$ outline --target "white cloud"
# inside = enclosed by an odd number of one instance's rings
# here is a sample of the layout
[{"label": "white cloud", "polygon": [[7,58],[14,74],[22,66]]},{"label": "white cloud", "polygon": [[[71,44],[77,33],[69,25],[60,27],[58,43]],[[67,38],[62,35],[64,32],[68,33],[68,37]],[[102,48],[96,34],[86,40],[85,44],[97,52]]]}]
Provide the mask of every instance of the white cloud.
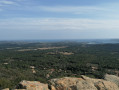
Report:
[{"label": "white cloud", "polygon": [[[19,5],[16,1],[10,0],[0,0],[0,11],[9,10],[11,10],[9,9],[13,6],[20,6]],[[15,8],[17,7],[13,7]],[[7,8],[7,9],[6,10],[6,8]]]},{"label": "white cloud", "polygon": [[[1,9],[5,10],[4,9],[7,11],[12,10],[10,11],[14,10],[16,12],[14,13],[8,13],[7,15],[15,16],[15,15],[17,16],[19,14],[24,14],[24,16],[29,16],[29,12],[33,13],[30,15],[36,16],[34,17],[40,17],[40,13],[42,17],[43,14],[47,14],[47,15],[43,15],[49,17],[48,15],[48,13],[51,17],[51,15],[58,17],[60,17],[60,13],[62,17],[66,18],[67,16],[70,17],[79,17],[83,18],[81,17],[94,18],[99,18],[103,19],[107,18],[108,19],[113,18],[111,19],[116,19],[118,18],[119,20],[119,13],[118,11],[119,7],[116,5],[118,4],[112,3],[111,4],[109,3],[101,5],[89,6],[65,6],[67,5],[62,6],[58,5],[60,6],[41,6],[37,4],[33,4],[32,6],[32,3],[30,1],[26,0],[0,0],[1,1],[0,3],[0,8],[2,4],[1,3],[4,2],[5,6],[8,4],[15,4],[6,8],[8,9],[4,8]],[[59,15],[57,14],[58,12],[59,14]],[[27,13],[24,13],[25,12]],[[38,15],[39,13],[39,16]]]},{"label": "white cloud", "polygon": [[[74,17],[76,14],[78,17],[82,17],[85,16],[89,18],[91,17],[92,19],[92,17],[97,18],[95,17],[100,18],[119,18],[119,12],[117,12],[119,8],[119,7],[116,7],[114,3],[112,8],[112,5],[111,7],[107,4],[105,5],[89,6],[39,6],[35,5],[37,6],[31,6],[33,7],[30,6],[20,7],[20,10],[34,12],[39,12],[37,13],[43,12],[43,13],[45,12],[55,14],[55,12],[57,16],[57,12],[58,13],[62,15],[65,15],[65,18],[67,14],[69,17]],[[78,15],[82,15],[83,16],[78,16]],[[19,10],[18,7],[17,9]],[[58,17],[60,17],[59,15]]]},{"label": "white cloud", "polygon": [[100,7],[90,6],[39,6],[41,7],[36,7],[38,8],[45,11],[54,12],[69,12],[78,13],[76,14],[81,13],[94,12],[94,11],[98,12],[100,11],[104,11],[108,10]]},{"label": "white cloud", "polygon": [[4,20],[0,20],[0,27],[1,31],[3,29],[10,30],[14,29],[18,30],[22,29],[23,30],[65,30],[74,31],[74,30],[78,31],[82,31],[82,30],[84,31],[105,30],[103,31],[108,30],[119,30],[119,24],[118,26],[119,20],[101,20],[85,19],[80,19],[64,18],[30,18],[32,19],[26,18],[20,18],[18,19],[12,19]]},{"label": "white cloud", "polygon": [[14,5],[15,3],[15,2],[8,0],[0,0],[0,4],[3,5]]}]

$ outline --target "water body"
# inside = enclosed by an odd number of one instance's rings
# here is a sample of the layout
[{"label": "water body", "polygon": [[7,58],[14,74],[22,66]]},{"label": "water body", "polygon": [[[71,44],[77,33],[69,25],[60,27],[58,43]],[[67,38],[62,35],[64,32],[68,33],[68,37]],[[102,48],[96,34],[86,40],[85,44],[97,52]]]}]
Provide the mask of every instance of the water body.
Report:
[{"label": "water body", "polygon": [[51,39],[49,40],[6,40],[0,41],[0,43],[7,43],[11,42],[9,43],[14,42],[22,42],[20,43],[25,42],[34,43],[38,42],[45,43],[46,42],[47,43],[60,42],[76,42],[80,43],[93,44],[110,44],[108,43],[113,44],[119,43],[119,39]]}]

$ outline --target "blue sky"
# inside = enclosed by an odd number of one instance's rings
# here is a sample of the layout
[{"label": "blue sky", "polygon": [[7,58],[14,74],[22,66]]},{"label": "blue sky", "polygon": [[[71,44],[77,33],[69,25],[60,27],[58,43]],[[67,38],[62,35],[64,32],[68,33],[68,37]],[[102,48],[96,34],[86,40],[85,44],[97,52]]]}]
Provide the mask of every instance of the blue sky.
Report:
[{"label": "blue sky", "polygon": [[102,39],[119,38],[119,0],[0,0],[0,40],[14,40],[33,39]]}]

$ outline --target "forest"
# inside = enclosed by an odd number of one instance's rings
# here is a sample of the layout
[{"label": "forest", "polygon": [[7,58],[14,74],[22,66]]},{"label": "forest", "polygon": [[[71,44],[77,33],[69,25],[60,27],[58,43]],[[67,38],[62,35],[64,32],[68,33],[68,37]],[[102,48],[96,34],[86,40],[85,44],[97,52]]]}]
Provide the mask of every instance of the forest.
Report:
[{"label": "forest", "polygon": [[23,80],[38,81],[45,83],[47,83],[49,79],[55,78],[66,77],[79,77],[82,75],[84,75],[95,78],[103,78],[103,77],[106,73],[115,75],[119,76],[119,44],[92,44],[73,42],[0,42],[0,89],[7,88],[5,87],[11,88],[15,88],[19,82]]}]

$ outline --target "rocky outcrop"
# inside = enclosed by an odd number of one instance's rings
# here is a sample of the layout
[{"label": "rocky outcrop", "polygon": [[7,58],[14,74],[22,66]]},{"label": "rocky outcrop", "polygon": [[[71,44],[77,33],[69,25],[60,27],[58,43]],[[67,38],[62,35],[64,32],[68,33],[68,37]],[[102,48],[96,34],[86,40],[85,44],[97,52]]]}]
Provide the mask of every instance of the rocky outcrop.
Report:
[{"label": "rocky outcrop", "polygon": [[6,89],[2,89],[5,90],[9,90],[9,88],[4,88]]},{"label": "rocky outcrop", "polygon": [[21,83],[17,85],[19,86],[15,87],[18,88],[14,90],[50,90],[48,88],[48,84],[44,84],[37,81],[28,81],[22,80],[24,81],[20,82]]},{"label": "rocky outcrop", "polygon": [[44,84],[37,81],[24,81],[20,82],[20,84],[16,87],[19,88],[14,90],[119,90],[119,77],[112,75],[105,75],[105,80],[101,79],[95,79],[84,76],[80,77],[82,78],[68,77],[61,78],[51,79],[49,82],[49,86],[48,84]]},{"label": "rocky outcrop", "polygon": [[50,81],[51,85],[51,90],[97,90],[93,83],[92,82],[88,82],[85,80],[81,78],[76,78],[64,77],[66,78],[53,79]]},{"label": "rocky outcrop", "polygon": [[106,74],[104,79],[106,80],[114,83],[119,87],[119,77],[118,77],[114,75],[112,75]]},{"label": "rocky outcrop", "polygon": [[85,76],[82,76],[82,78],[72,78],[68,77],[57,79],[53,79],[50,81],[51,85],[51,90],[119,90],[118,86],[114,83],[109,81],[107,81],[100,79],[95,79],[89,78]]}]

